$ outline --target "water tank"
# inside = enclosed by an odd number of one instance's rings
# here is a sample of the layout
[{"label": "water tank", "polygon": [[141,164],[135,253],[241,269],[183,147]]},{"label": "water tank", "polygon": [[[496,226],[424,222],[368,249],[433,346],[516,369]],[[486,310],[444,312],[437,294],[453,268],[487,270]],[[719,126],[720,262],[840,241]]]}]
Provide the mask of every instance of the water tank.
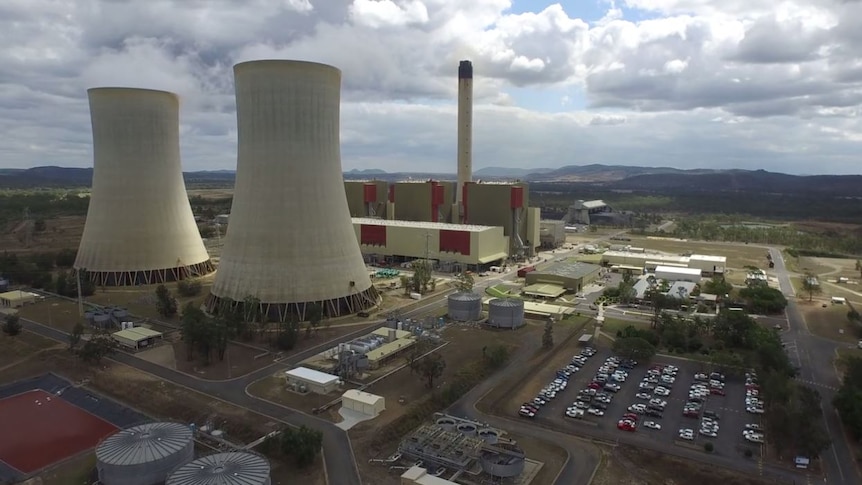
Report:
[{"label": "water tank", "polygon": [[370,346],[364,343],[358,342],[353,342],[351,343],[350,344],[350,349],[361,353],[366,353],[370,351]]},{"label": "water tank", "polygon": [[481,453],[480,464],[484,472],[494,477],[507,478],[516,477],[522,474],[524,470],[525,460],[525,453],[518,446],[513,443],[498,443],[486,449]]},{"label": "water tank", "polygon": [[112,313],[114,320],[118,322],[123,321],[125,321],[128,317],[128,311],[124,308],[118,308],[120,307],[113,309]]},{"label": "water tank", "polygon": [[469,436],[475,436],[477,432],[477,426],[469,423],[464,423],[457,425],[456,430],[462,434]]},{"label": "water tank", "polygon": [[446,417],[443,417],[436,420],[436,425],[446,431],[455,431],[456,423],[454,419]]},{"label": "water tank", "polygon": [[7,291],[10,283],[8,279],[2,278],[0,278],[0,291],[4,292]]},{"label": "water tank", "polygon": [[227,452],[209,455],[190,462],[179,467],[170,474],[164,485],[270,485],[270,464],[264,457],[256,453],[246,452]]},{"label": "water tank", "polygon": [[83,314],[86,320],[91,326],[95,324],[94,323],[95,312],[91,311],[87,311]]},{"label": "water tank", "polygon": [[106,485],[152,485],[164,482],[171,470],[194,459],[194,443],[192,431],[187,425],[161,422],[141,425],[119,431],[102,441],[96,449],[97,466],[99,481]]},{"label": "water tank", "polygon": [[457,321],[475,321],[480,319],[482,307],[482,298],[479,294],[468,292],[461,292],[448,295],[448,314],[451,319]]},{"label": "water tank", "polygon": [[518,328],[524,325],[524,304],[523,300],[511,298],[513,299],[494,299],[489,302],[488,319],[489,325],[501,328]]},{"label": "water tank", "polygon": [[397,330],[395,329],[389,329],[388,334],[388,340],[389,342],[393,342],[398,339],[397,338]]},{"label": "water tank", "polygon": [[111,314],[107,313],[99,312],[94,314],[93,321],[93,325],[99,328],[109,328],[111,325]]},{"label": "water tank", "polygon": [[499,437],[499,431],[491,428],[485,428],[478,430],[478,437],[485,441],[486,443],[491,444],[497,444]]},{"label": "water tank", "polygon": [[403,322],[399,321],[398,323],[397,321],[397,330],[404,330],[403,326]]}]

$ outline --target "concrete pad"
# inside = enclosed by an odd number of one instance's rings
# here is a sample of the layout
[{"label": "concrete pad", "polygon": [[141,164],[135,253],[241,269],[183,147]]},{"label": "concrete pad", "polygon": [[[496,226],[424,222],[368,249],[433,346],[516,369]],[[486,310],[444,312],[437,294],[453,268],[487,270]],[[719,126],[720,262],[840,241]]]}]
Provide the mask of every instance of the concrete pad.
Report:
[{"label": "concrete pad", "polygon": [[372,419],[375,417],[342,407],[339,410],[339,415],[341,415],[344,420],[336,424],[336,426],[346,431],[350,429],[361,422]]},{"label": "concrete pad", "polygon": [[176,358],[173,346],[169,343],[164,343],[153,348],[143,351],[137,353],[136,356],[144,360],[172,369],[176,369]]}]

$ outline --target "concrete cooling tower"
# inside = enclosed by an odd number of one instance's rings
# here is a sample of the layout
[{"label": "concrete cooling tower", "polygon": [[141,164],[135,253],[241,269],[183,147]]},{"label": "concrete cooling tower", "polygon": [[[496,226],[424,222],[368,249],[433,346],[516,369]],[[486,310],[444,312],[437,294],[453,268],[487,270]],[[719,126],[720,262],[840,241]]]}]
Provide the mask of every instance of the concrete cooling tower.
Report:
[{"label": "concrete cooling tower", "polygon": [[375,305],[378,299],[362,257],[351,220],[343,182],[340,154],[340,70],[317,63],[264,59],[234,66],[238,130],[238,157],[235,189],[228,230],[220,257],[219,267],[207,304],[210,311],[217,311],[221,303],[240,303],[248,296],[258,297],[266,314],[281,321],[293,314],[304,320],[309,302],[321,303],[327,316],[336,316],[361,311]]},{"label": "concrete cooling tower", "polygon": [[98,286],[116,286],[163,283],[210,273],[213,268],[195,222],[186,191],[182,174],[179,143],[179,103],[176,95],[168,92],[126,88],[96,88],[88,90],[93,135],[94,167],[91,197],[86,222],[74,268],[86,270]]}]

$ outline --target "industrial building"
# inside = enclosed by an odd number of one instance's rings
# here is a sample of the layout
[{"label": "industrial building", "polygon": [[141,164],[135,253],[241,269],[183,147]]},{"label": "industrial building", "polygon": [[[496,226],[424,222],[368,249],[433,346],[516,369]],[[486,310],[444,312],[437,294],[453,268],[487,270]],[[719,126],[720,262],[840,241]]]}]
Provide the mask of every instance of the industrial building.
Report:
[{"label": "industrial building", "polygon": [[112,334],[113,339],[120,345],[128,349],[137,350],[154,346],[159,341],[163,339],[163,333],[144,327],[131,327]]},{"label": "industrial building", "polygon": [[284,372],[284,376],[287,381],[288,388],[300,393],[311,392],[324,395],[336,391],[341,384],[339,377],[331,374],[304,367],[298,367]]},{"label": "industrial building", "polygon": [[529,207],[529,186],[524,183],[467,183],[464,188],[462,206],[464,223],[470,224],[503,227],[504,235],[509,238],[509,255],[516,259],[534,255],[536,247],[540,246],[540,209],[536,207]]},{"label": "industrial building", "polygon": [[540,220],[540,244],[543,249],[555,249],[560,247],[566,242],[565,221],[549,220]]},{"label": "industrial building", "polygon": [[722,274],[726,271],[726,257],[694,254],[690,256],[680,256],[648,252],[637,252],[630,250],[624,251],[607,251],[602,254],[601,264],[608,266],[623,266],[643,268],[653,272],[658,266],[699,269],[703,275]]},{"label": "industrial building", "polygon": [[208,310],[217,312],[221,304],[240,305],[249,296],[257,298],[265,315],[274,320],[284,321],[292,314],[305,321],[310,303],[322,304],[325,317],[334,317],[366,310],[376,305],[380,299],[367,271],[351,221],[343,181],[340,153],[340,98],[341,72],[332,66],[302,61],[262,60],[234,65],[238,132],[237,174],[229,230],[224,240],[218,272],[206,303]]},{"label": "industrial building", "polygon": [[603,214],[611,213],[612,209],[603,200],[593,200],[587,201],[581,200],[577,200],[574,204],[570,206],[565,221],[569,224],[584,224],[588,225],[598,223]]},{"label": "industrial building", "polygon": [[654,275],[657,280],[678,281],[684,281],[698,283],[702,279],[701,270],[696,268],[684,268],[668,266],[657,266],[654,272]]},{"label": "industrial building", "polygon": [[163,484],[172,470],[194,460],[194,439],[192,431],[187,425],[167,422],[157,422],[139,425],[119,431],[103,440],[96,448],[96,467],[98,474],[99,483],[106,485],[152,485]]},{"label": "industrial building", "polygon": [[353,218],[353,227],[361,252],[375,262],[401,262],[427,258],[444,263],[457,263],[468,266],[486,265],[493,264],[506,259],[508,255],[505,238],[501,227],[393,220],[385,220],[365,218]]},{"label": "industrial building", "polygon": [[394,209],[394,219],[406,221],[439,222],[460,222],[452,217],[452,213],[456,184],[449,181],[436,181],[430,180],[421,182],[417,181],[411,181],[397,182],[389,186],[389,201]]},{"label": "industrial building", "polygon": [[586,286],[592,283],[599,277],[601,270],[601,266],[582,262],[574,262],[570,263],[561,263],[544,270],[528,272],[525,276],[525,283],[528,287],[532,285],[553,285],[568,291],[575,292],[579,292]]},{"label": "industrial building", "polygon": [[38,295],[34,293],[18,290],[14,290],[0,293],[0,307],[11,308],[19,308],[29,304],[34,304],[37,300]]},{"label": "industrial building", "polygon": [[260,454],[246,451],[240,452],[227,452],[217,453],[199,458],[179,467],[171,473],[165,482],[166,485],[271,485],[271,469],[268,460]]},{"label": "industrial building", "polygon": [[351,217],[366,217],[386,219],[394,218],[395,214],[390,201],[389,186],[386,181],[354,181],[344,181],[345,192]]},{"label": "industrial building", "polygon": [[89,208],[74,267],[83,270],[99,286],[129,286],[170,282],[210,273],[214,269],[195,222],[183,180],[179,141],[179,99],[174,93],[142,89],[120,88],[93,88],[88,91],[93,136],[94,170]]},{"label": "industrial building", "polygon": [[342,396],[342,407],[365,415],[375,417],[385,410],[385,397],[353,389],[348,389]]}]

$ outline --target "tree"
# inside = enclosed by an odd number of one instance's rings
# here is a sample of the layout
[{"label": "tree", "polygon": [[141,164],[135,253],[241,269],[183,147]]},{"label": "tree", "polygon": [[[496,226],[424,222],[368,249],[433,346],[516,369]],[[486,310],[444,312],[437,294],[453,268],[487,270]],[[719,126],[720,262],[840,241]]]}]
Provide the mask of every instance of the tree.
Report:
[{"label": "tree", "polygon": [[2,329],[4,333],[10,336],[15,336],[19,334],[22,328],[19,317],[16,315],[7,315],[4,320]]},{"label": "tree", "polygon": [[81,322],[77,322],[69,335],[69,350],[73,352],[81,340],[85,330],[84,326]]},{"label": "tree", "polygon": [[288,428],[282,431],[280,443],[282,452],[293,457],[298,468],[304,468],[312,464],[322,447],[323,432],[303,426],[297,429]]},{"label": "tree", "polygon": [[158,313],[164,317],[169,318],[176,314],[178,310],[178,304],[176,300],[168,289],[164,284],[160,284],[157,288],[155,293],[157,298],[156,305]]},{"label": "tree", "polygon": [[711,294],[715,294],[724,297],[731,292],[733,288],[732,284],[726,281],[723,275],[715,274],[704,286],[704,292]]},{"label": "tree", "polygon": [[116,352],[117,344],[110,334],[102,332],[102,333],[93,334],[85,341],[84,345],[77,350],[77,355],[83,362],[98,365],[103,358],[111,356]]},{"label": "tree", "polygon": [[468,272],[463,272],[456,276],[455,281],[455,288],[460,292],[472,292],[474,287],[474,279],[472,275]]},{"label": "tree", "polygon": [[446,365],[446,364],[441,354],[433,353],[414,362],[415,370],[426,382],[426,387],[430,389],[433,388],[434,380],[442,375]]},{"label": "tree", "polygon": [[615,340],[613,347],[614,352],[624,358],[642,361],[648,361],[656,354],[656,348],[652,344],[640,337],[622,337]]},{"label": "tree", "polygon": [[495,345],[488,348],[483,349],[483,354],[486,361],[491,368],[495,369],[499,368],[509,360],[509,349],[502,345]]},{"label": "tree", "polygon": [[545,325],[542,337],[542,347],[545,349],[549,349],[554,346],[553,327],[552,323],[549,319]]},{"label": "tree", "polygon": [[177,291],[179,295],[185,297],[189,297],[196,296],[200,294],[202,290],[202,283],[197,279],[186,279],[177,282]]},{"label": "tree", "polygon": [[299,339],[299,325],[298,318],[292,313],[285,322],[279,325],[279,332],[275,342],[278,349],[285,350],[290,350],[294,348]]},{"label": "tree", "polygon": [[311,302],[307,307],[306,312],[306,316],[308,320],[309,327],[315,331],[317,331],[324,316],[324,311],[323,307],[320,303],[316,302]]},{"label": "tree", "polygon": [[802,287],[804,292],[808,293],[809,298],[809,302],[812,301],[814,294],[820,294],[822,290],[821,289],[818,281],[816,276],[811,273],[807,273],[803,276],[802,283]]}]

